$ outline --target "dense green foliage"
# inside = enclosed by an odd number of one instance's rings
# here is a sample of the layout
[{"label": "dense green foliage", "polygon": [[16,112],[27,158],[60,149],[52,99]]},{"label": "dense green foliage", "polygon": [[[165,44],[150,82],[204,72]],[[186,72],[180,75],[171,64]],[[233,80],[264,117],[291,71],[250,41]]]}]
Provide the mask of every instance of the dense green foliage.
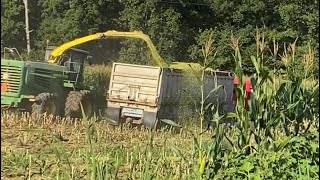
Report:
[{"label": "dense green foliage", "polygon": [[[298,37],[297,43],[301,48],[296,52],[302,54],[309,44],[315,49],[318,56],[319,13],[318,9],[319,1],[299,1],[272,1],[262,0],[240,1],[200,0],[202,1],[186,0],[179,1],[175,0],[150,0],[146,1],[136,0],[117,1],[113,0],[71,0],[67,1],[61,0],[35,0],[29,2],[30,35],[32,51],[30,59],[35,60],[43,58],[43,49],[49,39],[49,45],[57,45],[85,35],[108,30],[119,30],[123,31],[140,30],[149,35],[156,45],[162,56],[168,61],[184,61],[199,62],[201,55],[200,46],[212,31],[217,49],[217,62],[213,64],[213,68],[228,70],[235,68],[231,55],[232,49],[229,45],[230,34],[240,37],[244,60],[244,71],[254,70],[249,55],[255,54],[255,40],[254,33],[257,28],[264,31],[266,43],[270,46],[272,53],[276,45],[273,40],[278,42],[278,51],[282,54],[284,47],[284,42],[292,42]],[[97,63],[107,63],[113,60],[145,64],[153,64],[148,53],[140,41],[124,39],[122,40],[103,40],[89,43],[80,47],[90,51]],[[22,0],[2,0],[1,5],[1,47],[15,47],[23,52],[26,46],[24,26],[24,6]],[[279,57],[271,59],[267,66],[272,67],[281,65]]]}]

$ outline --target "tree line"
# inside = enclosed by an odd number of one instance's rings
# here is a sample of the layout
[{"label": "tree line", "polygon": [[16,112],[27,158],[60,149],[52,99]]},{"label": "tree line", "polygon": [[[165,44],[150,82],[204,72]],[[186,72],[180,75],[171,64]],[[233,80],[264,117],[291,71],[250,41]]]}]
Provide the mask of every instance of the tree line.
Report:
[{"label": "tree line", "polygon": [[[215,51],[217,52],[213,68],[224,70],[230,70],[234,69],[233,51],[230,45],[230,36],[239,38],[243,55],[245,71],[251,72],[253,66],[250,62],[250,55],[256,54],[256,31],[263,32],[265,42],[271,52],[277,47],[277,51],[280,55],[287,47],[284,43],[295,42],[300,48],[296,53],[302,57],[304,52],[310,47],[315,50],[317,57],[319,50],[319,0],[243,0],[237,1],[231,0],[95,0],[29,0],[28,6],[31,52],[27,57],[31,60],[42,60],[44,56],[44,50],[47,45],[58,45],[86,35],[109,30],[128,31],[140,30],[149,35],[163,58],[167,61],[201,62],[201,45],[209,35],[213,35]],[[94,58],[95,63],[105,63],[116,61],[143,64],[153,64],[144,42],[132,39],[109,39],[90,42],[79,47],[89,51]],[[1,50],[5,47],[15,47],[26,55],[25,8],[23,0],[1,0]],[[268,68],[276,68],[281,65],[280,60],[281,56],[269,59]]]}]

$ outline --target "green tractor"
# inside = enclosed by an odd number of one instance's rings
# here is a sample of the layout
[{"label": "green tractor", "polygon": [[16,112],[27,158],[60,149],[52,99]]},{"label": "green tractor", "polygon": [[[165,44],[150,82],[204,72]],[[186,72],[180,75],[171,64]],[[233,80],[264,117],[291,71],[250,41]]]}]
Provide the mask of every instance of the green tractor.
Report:
[{"label": "green tractor", "polygon": [[39,62],[23,61],[16,49],[10,48],[5,48],[5,52],[7,49],[11,54],[12,58],[6,58],[6,51],[3,58],[1,58],[1,109],[20,109],[37,114],[47,113],[56,116],[65,116],[73,118],[81,118],[82,116],[81,104],[86,115],[89,116],[93,115],[94,108],[93,105],[93,97],[89,90],[84,90],[83,77],[83,69],[85,60],[88,59],[88,52],[78,49],[70,48],[66,50],[56,63],[49,63],[51,53],[56,48],[52,46],[46,48],[46,54],[44,62]]},{"label": "green tractor", "polygon": [[143,33],[138,31],[128,32],[121,32],[110,30],[105,32],[88,35],[63,44],[57,47],[47,47],[44,62],[35,62],[23,61],[20,55],[16,49],[5,48],[12,54],[13,58],[1,58],[1,109],[8,108],[17,108],[26,110],[36,114],[43,113],[51,114],[60,116],[81,117],[82,110],[81,105],[82,104],[84,111],[87,116],[91,116],[94,112],[93,103],[93,96],[90,91],[84,89],[83,76],[84,63],[88,56],[88,52],[72,48],[76,46],[90,41],[109,38],[117,38],[121,37],[128,38],[136,38],[144,40],[147,44],[151,51],[153,58],[160,67],[166,66],[149,37]]}]

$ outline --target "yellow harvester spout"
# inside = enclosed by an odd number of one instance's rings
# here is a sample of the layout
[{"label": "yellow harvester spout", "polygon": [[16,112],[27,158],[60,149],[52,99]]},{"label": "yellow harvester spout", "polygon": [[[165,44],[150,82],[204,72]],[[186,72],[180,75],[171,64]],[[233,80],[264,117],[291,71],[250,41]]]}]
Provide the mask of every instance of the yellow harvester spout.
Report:
[{"label": "yellow harvester spout", "polygon": [[146,42],[151,52],[151,54],[153,58],[160,67],[166,67],[168,66],[166,62],[162,59],[156,48],[149,37],[149,36],[140,31],[126,32],[122,32],[110,30],[103,33],[99,33],[91,35],[76,39],[72,41],[66,43],[54,49],[51,54],[48,61],[50,63],[55,64],[59,63],[62,55],[69,49],[73,47],[90,41],[95,40],[106,38],[118,38],[116,37],[134,38],[141,39]]},{"label": "yellow harvester spout", "polygon": [[70,42],[64,44],[56,48],[52,51],[48,61],[49,63],[56,64],[60,61],[61,56],[69,49],[73,47],[90,41],[98,39],[102,39],[100,38],[104,35],[102,33],[99,33],[91,35],[76,39]]}]

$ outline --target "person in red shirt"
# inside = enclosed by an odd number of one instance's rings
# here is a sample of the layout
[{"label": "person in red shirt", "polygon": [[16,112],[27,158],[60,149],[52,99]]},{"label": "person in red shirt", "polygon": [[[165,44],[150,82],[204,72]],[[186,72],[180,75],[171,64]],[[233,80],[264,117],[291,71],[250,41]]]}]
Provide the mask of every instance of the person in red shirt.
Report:
[{"label": "person in red shirt", "polygon": [[245,82],[245,91],[246,95],[245,104],[245,108],[248,112],[249,108],[249,100],[251,99],[251,95],[253,91],[252,85],[251,84],[251,80],[249,79],[248,78]]},{"label": "person in red shirt", "polygon": [[[252,85],[250,79],[247,79],[245,82],[245,108],[248,112],[249,108],[249,102],[248,102],[251,98],[251,97],[253,90]],[[234,107],[236,107],[237,102],[237,98],[235,90],[234,89],[233,95]],[[239,83],[239,80],[237,76],[235,76],[234,79],[234,86],[235,88],[238,87]]]}]

